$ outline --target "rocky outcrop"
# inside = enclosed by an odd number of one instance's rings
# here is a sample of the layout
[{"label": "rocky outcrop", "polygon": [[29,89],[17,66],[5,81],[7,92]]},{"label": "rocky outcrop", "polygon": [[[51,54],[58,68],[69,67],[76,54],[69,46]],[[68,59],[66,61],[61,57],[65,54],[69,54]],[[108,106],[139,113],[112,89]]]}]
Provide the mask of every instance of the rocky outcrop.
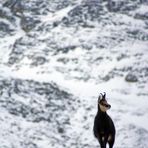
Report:
[{"label": "rocky outcrop", "polygon": [[109,0],[107,6],[108,10],[114,12],[120,12],[125,13],[133,10],[137,8],[140,3],[139,0],[131,1],[117,0],[119,1],[115,0]]},{"label": "rocky outcrop", "polygon": [[68,17],[64,17],[62,21],[66,26],[75,25],[82,25],[84,27],[88,27],[87,21],[98,21],[100,19],[100,15],[103,15],[104,13],[103,8],[100,2],[96,1],[84,1],[82,4],[77,6],[68,13]]},{"label": "rocky outcrop", "polygon": [[137,76],[131,73],[130,73],[126,75],[125,80],[128,82],[137,82],[138,80]]},{"label": "rocky outcrop", "polygon": [[[10,114],[24,118],[29,121],[34,122],[39,122],[43,121],[50,122],[60,122],[64,127],[64,123],[68,123],[69,119],[68,112],[74,112],[74,106],[75,106],[73,102],[74,100],[73,96],[65,91],[60,89],[59,88],[56,84],[52,83],[41,83],[33,81],[16,79],[11,79],[13,80],[4,80],[0,81],[1,95],[2,98],[0,102],[0,106],[3,108],[7,109]],[[63,121],[60,121],[62,117],[63,117]]]}]

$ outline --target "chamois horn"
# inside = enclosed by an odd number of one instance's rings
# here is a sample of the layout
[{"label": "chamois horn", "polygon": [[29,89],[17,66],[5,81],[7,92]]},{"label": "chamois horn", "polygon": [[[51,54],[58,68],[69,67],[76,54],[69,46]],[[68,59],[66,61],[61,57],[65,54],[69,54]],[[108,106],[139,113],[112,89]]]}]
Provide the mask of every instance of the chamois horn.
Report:
[{"label": "chamois horn", "polygon": [[103,96],[104,100],[106,97],[106,93],[104,91]]}]

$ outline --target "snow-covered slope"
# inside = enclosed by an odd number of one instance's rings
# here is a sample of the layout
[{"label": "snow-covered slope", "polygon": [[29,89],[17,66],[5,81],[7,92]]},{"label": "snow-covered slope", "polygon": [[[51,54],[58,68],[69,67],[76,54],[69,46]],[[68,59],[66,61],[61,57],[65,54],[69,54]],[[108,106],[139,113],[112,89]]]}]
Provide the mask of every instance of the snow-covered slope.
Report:
[{"label": "snow-covered slope", "polygon": [[122,0],[59,0],[50,1],[46,0],[0,0],[0,92],[1,96],[0,101],[0,107],[1,111],[0,120],[1,129],[0,136],[0,148],[45,148],[49,147],[54,148],[81,148],[98,147],[98,142],[94,137],[92,132],[93,122],[97,109],[97,97],[100,92],[105,91],[112,107],[109,113],[115,122],[117,134],[116,137],[115,147],[120,148],[148,148],[148,124],[147,126],[148,118],[148,94],[147,90],[148,86],[148,0],[127,0],[126,2]]}]

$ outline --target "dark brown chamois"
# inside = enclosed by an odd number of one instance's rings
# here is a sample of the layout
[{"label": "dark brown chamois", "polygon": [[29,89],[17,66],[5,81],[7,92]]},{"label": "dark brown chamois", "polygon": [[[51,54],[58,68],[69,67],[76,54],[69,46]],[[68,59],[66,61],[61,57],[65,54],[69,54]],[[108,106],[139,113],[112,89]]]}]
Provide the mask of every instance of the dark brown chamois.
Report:
[{"label": "dark brown chamois", "polygon": [[98,111],[94,121],[94,125],[93,129],[94,131],[94,135],[98,140],[100,144],[101,148],[106,148],[107,143],[109,144],[109,148],[113,148],[114,143],[115,139],[115,128],[114,124],[112,120],[109,116],[106,111],[111,108],[111,107],[110,103],[109,105],[106,99],[106,93],[101,93],[98,98]]}]

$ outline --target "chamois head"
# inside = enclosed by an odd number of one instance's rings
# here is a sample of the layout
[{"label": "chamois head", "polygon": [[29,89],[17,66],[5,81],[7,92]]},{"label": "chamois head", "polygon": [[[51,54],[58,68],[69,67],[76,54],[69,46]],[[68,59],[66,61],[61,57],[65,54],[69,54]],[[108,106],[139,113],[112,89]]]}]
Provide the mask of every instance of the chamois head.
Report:
[{"label": "chamois head", "polygon": [[110,103],[109,105],[106,99],[106,94],[104,91],[103,95],[101,92],[98,98],[98,106],[102,112],[106,112],[107,110],[111,108],[111,107]]}]

